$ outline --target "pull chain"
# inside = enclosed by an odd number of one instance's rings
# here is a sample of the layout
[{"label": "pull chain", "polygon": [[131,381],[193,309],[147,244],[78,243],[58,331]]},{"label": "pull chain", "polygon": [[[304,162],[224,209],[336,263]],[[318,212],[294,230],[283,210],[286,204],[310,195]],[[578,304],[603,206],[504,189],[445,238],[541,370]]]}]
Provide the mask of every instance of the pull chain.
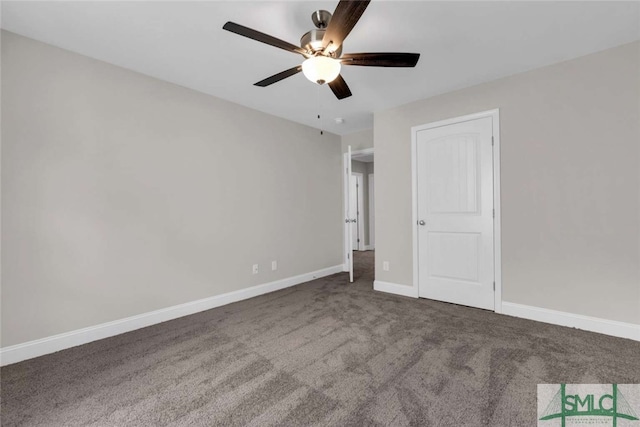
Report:
[{"label": "pull chain", "polygon": [[318,110],[317,119],[319,120],[320,134],[321,135],[323,135],[323,130],[321,114],[321,109],[320,94],[320,90],[321,86],[319,85],[317,85],[317,100]]}]

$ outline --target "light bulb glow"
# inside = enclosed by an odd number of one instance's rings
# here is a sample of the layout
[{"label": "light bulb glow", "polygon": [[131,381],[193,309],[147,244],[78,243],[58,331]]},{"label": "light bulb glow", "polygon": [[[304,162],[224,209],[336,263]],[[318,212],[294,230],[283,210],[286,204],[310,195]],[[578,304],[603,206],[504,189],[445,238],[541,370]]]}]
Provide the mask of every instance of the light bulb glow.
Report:
[{"label": "light bulb glow", "polygon": [[340,62],[332,58],[324,56],[316,56],[307,59],[302,64],[302,70],[305,76],[308,79],[313,82],[321,85],[333,81],[340,73],[341,66]]}]

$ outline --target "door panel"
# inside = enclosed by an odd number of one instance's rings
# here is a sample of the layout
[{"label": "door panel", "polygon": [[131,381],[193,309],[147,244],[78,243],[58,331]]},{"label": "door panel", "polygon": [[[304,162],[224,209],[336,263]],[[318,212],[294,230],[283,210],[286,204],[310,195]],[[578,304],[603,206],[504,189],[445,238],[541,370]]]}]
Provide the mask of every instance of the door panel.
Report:
[{"label": "door panel", "polygon": [[475,135],[460,135],[452,138],[443,137],[426,144],[427,166],[426,170],[428,186],[427,201],[427,207],[430,213],[475,213],[478,209],[478,170],[477,165],[479,160],[477,155],[479,140]]},{"label": "door panel", "polygon": [[352,174],[350,178],[350,193],[352,196],[350,199],[350,210],[351,214],[352,230],[352,250],[359,250],[359,219],[358,205],[359,197],[358,193],[359,189],[358,178],[356,175]]},{"label": "door panel", "polygon": [[417,134],[417,186],[419,223],[418,228],[418,266],[419,296],[428,298],[487,309],[494,310],[493,185],[492,118],[488,117],[420,131]]},{"label": "door panel", "polygon": [[478,261],[480,257],[480,251],[481,233],[460,233],[438,232],[430,232],[427,237],[428,251],[431,255],[428,259],[428,271],[431,277],[458,280],[462,280],[475,283],[479,281]]}]

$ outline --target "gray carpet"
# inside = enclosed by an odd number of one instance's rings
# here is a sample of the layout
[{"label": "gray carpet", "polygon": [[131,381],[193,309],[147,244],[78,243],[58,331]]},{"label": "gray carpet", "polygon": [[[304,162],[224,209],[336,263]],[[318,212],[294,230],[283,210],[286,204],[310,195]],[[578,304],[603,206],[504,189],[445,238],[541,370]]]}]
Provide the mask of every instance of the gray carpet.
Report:
[{"label": "gray carpet", "polygon": [[357,257],[355,284],[348,284],[343,273],[256,298],[13,365],[1,369],[1,425],[75,426],[208,425],[295,426],[313,425],[530,426],[536,423],[536,383],[640,383],[640,343],[632,341],[498,315],[489,312],[426,300],[416,300],[372,291],[373,252],[366,252]]}]

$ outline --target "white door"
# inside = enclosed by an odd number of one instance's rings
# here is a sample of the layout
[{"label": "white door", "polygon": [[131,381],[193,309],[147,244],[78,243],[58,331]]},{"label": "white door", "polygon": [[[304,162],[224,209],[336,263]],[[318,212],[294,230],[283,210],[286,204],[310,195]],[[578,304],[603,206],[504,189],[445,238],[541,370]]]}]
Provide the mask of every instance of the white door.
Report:
[{"label": "white door", "polygon": [[359,177],[355,174],[352,173],[350,179],[350,193],[352,197],[350,197],[350,214],[352,234],[352,244],[351,246],[352,250],[359,250],[359,245],[360,241],[359,236],[359,215],[358,204],[360,196],[359,193],[360,186],[359,181]]},{"label": "white door", "polygon": [[349,278],[350,282],[353,282],[353,232],[354,224],[352,220],[353,217],[352,212],[352,200],[354,197],[351,187],[352,166],[351,153],[351,147],[349,144],[347,153],[348,155],[347,167],[345,179],[347,191],[347,199],[345,217],[345,222],[347,226],[346,233],[348,237],[348,253],[347,251]]},{"label": "white door", "polygon": [[494,310],[494,238],[493,155],[492,148],[493,122],[491,117],[487,117],[418,131],[416,135],[416,151],[418,234],[418,272],[419,296],[469,306]]}]

